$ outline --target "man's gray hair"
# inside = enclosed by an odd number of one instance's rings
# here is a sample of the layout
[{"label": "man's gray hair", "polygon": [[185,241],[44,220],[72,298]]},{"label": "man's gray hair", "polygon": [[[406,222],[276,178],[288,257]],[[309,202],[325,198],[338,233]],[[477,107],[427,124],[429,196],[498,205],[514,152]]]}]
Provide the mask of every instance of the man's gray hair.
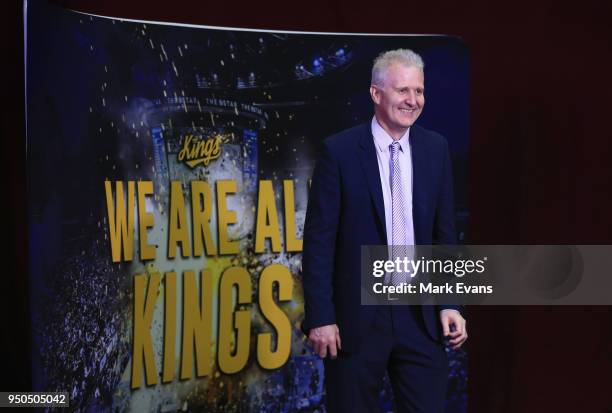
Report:
[{"label": "man's gray hair", "polygon": [[424,63],[420,55],[409,49],[398,49],[394,50],[391,50],[381,53],[374,61],[372,69],[372,76],[371,83],[374,85],[382,86],[384,79],[386,70],[393,64],[402,64],[408,67],[415,67],[421,70],[424,70]]}]

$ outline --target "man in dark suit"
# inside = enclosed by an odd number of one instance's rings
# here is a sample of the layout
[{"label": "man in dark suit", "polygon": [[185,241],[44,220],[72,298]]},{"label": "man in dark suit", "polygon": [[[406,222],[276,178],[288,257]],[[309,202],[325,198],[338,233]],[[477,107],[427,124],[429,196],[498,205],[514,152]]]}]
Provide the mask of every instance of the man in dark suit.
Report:
[{"label": "man in dark suit", "polygon": [[458,307],[425,305],[419,306],[360,306],[360,257],[362,245],[396,245],[455,244],[455,238],[452,173],[447,142],[441,135],[415,125],[425,102],[423,64],[421,57],[410,50],[399,49],[382,53],[374,62],[370,91],[375,111],[372,121],[341,132],[325,140],[313,174],[304,231],[303,280],[305,315],[302,328],[316,352],[324,359],[327,410],[331,412],[378,412],[378,401],[384,374],[388,372],[398,412],[443,412],[449,366],[441,336],[447,337],[450,348],[458,349],[467,338],[465,321]]}]

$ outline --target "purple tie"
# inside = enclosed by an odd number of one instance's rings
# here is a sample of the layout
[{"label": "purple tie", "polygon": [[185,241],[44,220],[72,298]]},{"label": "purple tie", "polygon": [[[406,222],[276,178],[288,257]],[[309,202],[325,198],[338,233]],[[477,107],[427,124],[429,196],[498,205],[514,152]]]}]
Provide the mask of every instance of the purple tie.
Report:
[{"label": "purple tie", "polygon": [[[402,150],[400,143],[396,141],[390,145],[390,183],[392,199],[392,255],[394,260],[398,256],[402,261],[404,257],[412,258],[408,256],[408,248],[406,245],[406,238],[407,227],[405,218],[406,204],[402,182],[399,158],[400,150]],[[410,276],[405,272],[394,272],[392,275],[392,284],[399,285],[404,282],[410,282]]]}]

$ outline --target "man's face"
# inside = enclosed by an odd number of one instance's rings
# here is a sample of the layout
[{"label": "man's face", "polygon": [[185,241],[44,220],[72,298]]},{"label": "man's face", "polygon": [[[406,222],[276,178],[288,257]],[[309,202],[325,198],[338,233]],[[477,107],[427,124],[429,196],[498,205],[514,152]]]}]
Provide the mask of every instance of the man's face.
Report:
[{"label": "man's face", "polygon": [[421,69],[414,67],[408,67],[399,63],[395,63],[388,67],[384,76],[383,85],[372,85],[370,90],[375,106],[376,117],[383,128],[394,138],[399,139],[405,132],[417,119],[420,115],[425,102],[424,89],[424,77]]}]

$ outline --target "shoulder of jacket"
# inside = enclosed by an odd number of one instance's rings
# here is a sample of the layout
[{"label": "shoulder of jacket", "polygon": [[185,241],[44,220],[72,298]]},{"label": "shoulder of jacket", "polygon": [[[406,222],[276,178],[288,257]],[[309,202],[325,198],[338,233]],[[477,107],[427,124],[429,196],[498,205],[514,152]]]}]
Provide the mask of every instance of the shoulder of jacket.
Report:
[{"label": "shoulder of jacket", "polygon": [[364,133],[370,133],[369,123],[363,123],[356,126],[341,131],[330,136],[324,140],[324,144],[332,151],[340,150],[344,152],[348,149],[359,144],[360,139]]},{"label": "shoulder of jacket", "polygon": [[418,125],[414,124],[411,128],[411,134],[414,134],[415,138],[420,139],[426,144],[430,146],[438,148],[440,147],[444,147],[448,145],[446,138],[441,134],[437,132],[430,130]]}]

